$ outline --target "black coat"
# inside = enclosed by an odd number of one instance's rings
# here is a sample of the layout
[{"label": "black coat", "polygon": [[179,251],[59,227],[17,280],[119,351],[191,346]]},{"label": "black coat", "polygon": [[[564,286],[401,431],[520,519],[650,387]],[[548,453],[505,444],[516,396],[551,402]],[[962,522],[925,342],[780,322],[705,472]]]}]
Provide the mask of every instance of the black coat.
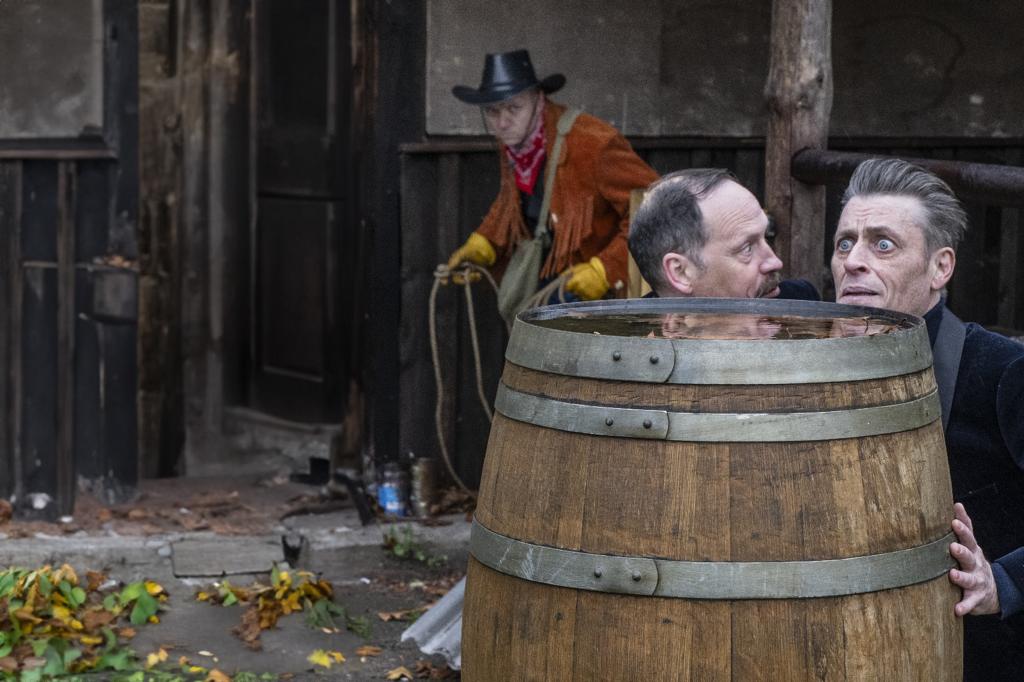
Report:
[{"label": "black coat", "polygon": [[[1020,591],[1024,592],[1024,430],[1024,346],[972,323],[965,325],[966,332],[946,434],[946,446],[949,459],[954,499],[963,503],[972,521],[979,544],[989,559],[994,559]],[[970,616],[965,619],[965,680],[1024,680],[1024,614],[1018,613],[1000,621],[999,616]],[[934,345],[943,307],[942,302],[925,315],[931,341]]]}]

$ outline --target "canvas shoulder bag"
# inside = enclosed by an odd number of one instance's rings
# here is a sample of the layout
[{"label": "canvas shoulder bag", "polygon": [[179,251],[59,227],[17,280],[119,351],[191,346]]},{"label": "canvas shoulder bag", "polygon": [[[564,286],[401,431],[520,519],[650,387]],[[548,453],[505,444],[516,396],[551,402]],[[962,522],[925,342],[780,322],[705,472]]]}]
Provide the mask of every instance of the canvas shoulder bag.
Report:
[{"label": "canvas shoulder bag", "polygon": [[544,253],[551,243],[551,236],[547,228],[547,220],[560,157],[564,139],[572,127],[577,117],[581,112],[577,109],[568,109],[560,116],[557,126],[557,134],[552,153],[546,169],[544,195],[533,238],[524,240],[517,244],[511,256],[498,290],[497,298],[499,312],[510,326],[515,315],[523,309],[528,301],[538,291],[538,280]]}]

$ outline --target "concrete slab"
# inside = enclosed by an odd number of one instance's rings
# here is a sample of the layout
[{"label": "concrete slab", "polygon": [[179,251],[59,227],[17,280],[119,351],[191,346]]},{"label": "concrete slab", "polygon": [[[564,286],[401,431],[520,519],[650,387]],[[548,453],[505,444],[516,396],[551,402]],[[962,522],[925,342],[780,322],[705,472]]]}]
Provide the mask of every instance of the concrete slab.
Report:
[{"label": "concrete slab", "polygon": [[265,537],[238,537],[190,538],[171,543],[171,556],[175,577],[216,577],[220,576],[269,572],[275,564],[282,564],[285,559],[280,535]]}]

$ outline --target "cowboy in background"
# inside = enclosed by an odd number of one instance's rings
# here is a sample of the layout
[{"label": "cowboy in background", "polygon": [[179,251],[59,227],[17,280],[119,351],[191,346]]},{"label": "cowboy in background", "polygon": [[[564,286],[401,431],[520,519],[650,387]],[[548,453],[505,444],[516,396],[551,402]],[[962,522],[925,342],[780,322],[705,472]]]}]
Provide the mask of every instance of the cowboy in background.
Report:
[{"label": "cowboy in background", "polygon": [[501,172],[499,193],[482,223],[448,259],[449,269],[467,261],[491,269],[502,279],[498,305],[507,320],[525,306],[524,301],[545,283],[565,273],[565,290],[580,300],[597,300],[609,294],[624,296],[628,269],[627,242],[630,192],[656,181],[658,175],[639,158],[621,134],[606,122],[550,101],[547,96],[565,85],[565,76],[556,73],[538,81],[527,50],[487,55],[480,87],[455,86],[452,93],[461,101],[481,107],[486,130],[498,140]]}]

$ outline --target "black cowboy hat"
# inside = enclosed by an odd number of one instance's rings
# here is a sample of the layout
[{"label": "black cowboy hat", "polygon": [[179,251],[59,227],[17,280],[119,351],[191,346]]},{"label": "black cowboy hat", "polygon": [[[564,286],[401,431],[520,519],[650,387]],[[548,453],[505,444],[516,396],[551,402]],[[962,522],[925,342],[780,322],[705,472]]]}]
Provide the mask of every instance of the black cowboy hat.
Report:
[{"label": "black cowboy hat", "polygon": [[565,85],[565,77],[561,74],[553,74],[538,82],[527,50],[516,50],[510,52],[486,55],[481,85],[475,89],[468,86],[458,85],[452,88],[453,95],[460,100],[469,104],[484,105],[496,103],[507,99],[531,87],[537,86],[546,93],[555,92]]}]

